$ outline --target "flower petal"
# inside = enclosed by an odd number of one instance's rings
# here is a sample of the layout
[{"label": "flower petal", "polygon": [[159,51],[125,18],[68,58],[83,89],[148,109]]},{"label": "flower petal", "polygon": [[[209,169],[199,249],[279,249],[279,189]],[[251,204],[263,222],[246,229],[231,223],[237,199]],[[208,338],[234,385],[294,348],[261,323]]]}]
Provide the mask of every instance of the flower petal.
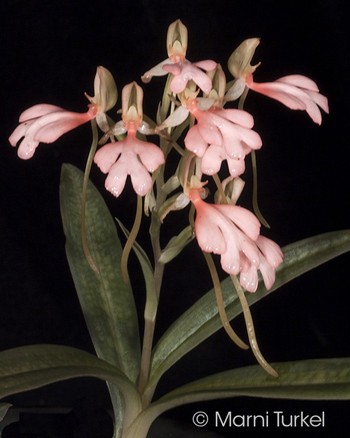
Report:
[{"label": "flower petal", "polygon": [[218,210],[225,216],[231,220],[235,224],[248,236],[254,241],[258,238],[260,231],[260,222],[254,214],[248,210],[242,207],[235,205],[214,205],[213,207]]},{"label": "flower petal", "polygon": [[240,275],[240,284],[248,291],[252,293],[256,292],[258,285],[258,277],[257,270],[256,266],[252,265],[251,264],[249,268],[246,272],[242,272]]},{"label": "flower petal", "polygon": [[203,138],[199,131],[198,126],[198,124],[192,127],[188,132],[184,140],[185,145],[188,150],[194,153],[199,157],[203,156],[207,148],[208,144]]},{"label": "flower petal", "polygon": [[207,212],[202,214],[199,214],[196,219],[195,224],[196,237],[199,245],[203,251],[209,252],[213,252],[217,254],[221,254],[226,251],[227,246],[226,245],[224,237],[219,227],[206,216]]},{"label": "flower petal", "polygon": [[38,128],[41,124],[41,126],[34,135],[34,140],[45,143],[51,143],[57,140],[61,136],[65,133],[87,122],[93,118],[89,112],[83,113],[78,113],[62,111],[63,112],[52,113],[47,115],[40,118],[40,125],[38,121]]},{"label": "flower petal", "polygon": [[260,249],[270,266],[276,268],[282,263],[283,259],[283,253],[280,247],[273,241],[263,236],[259,235],[257,239],[257,244],[259,249]]},{"label": "flower petal", "polygon": [[296,86],[296,87],[301,88],[312,91],[319,92],[318,86],[317,85],[314,81],[307,77],[302,75],[290,75],[279,78],[275,81],[277,82],[281,82]]},{"label": "flower petal", "polygon": [[211,60],[202,60],[204,61],[199,61],[192,64],[204,70],[209,71],[213,70],[217,67],[217,63],[215,61]]},{"label": "flower petal", "polygon": [[113,165],[118,159],[124,148],[123,142],[114,142],[105,145],[97,151],[94,157],[94,161],[103,173],[108,173]]},{"label": "flower petal", "polygon": [[[322,116],[314,96],[315,91],[303,90],[291,84],[288,84],[282,81],[276,80],[278,81],[267,83],[260,83],[251,82],[248,86],[255,91],[275,99],[282,103],[291,109],[298,110],[306,110],[306,111],[314,122],[321,125],[322,120]],[[324,97],[319,100],[323,103],[321,107],[325,107],[328,111],[328,104]]]},{"label": "flower petal", "polygon": [[148,142],[143,142],[137,139],[136,138],[137,142],[134,149],[136,153],[140,156],[142,163],[147,169],[151,173],[155,171],[160,165],[164,164],[165,161],[163,152],[159,147],[152,143]]},{"label": "flower petal", "polygon": [[225,149],[221,146],[214,145],[210,145],[203,155],[201,163],[201,169],[204,174],[209,175],[213,175],[219,172],[223,160],[226,159],[226,154]]},{"label": "flower petal", "polygon": [[235,159],[228,157],[227,158],[228,168],[231,176],[236,177],[244,173],[245,169],[245,160],[243,159]]},{"label": "flower petal", "polygon": [[128,162],[128,172],[130,175],[132,184],[135,191],[138,195],[143,196],[151,189],[152,185],[152,179],[150,175],[146,169],[143,164],[138,161],[134,154],[134,158]]},{"label": "flower petal", "polygon": [[275,272],[275,268],[274,268],[268,263],[264,257],[261,257],[260,261],[260,265],[259,268],[263,278],[265,286],[267,290],[271,289],[271,288],[275,281],[276,276]]},{"label": "flower petal", "polygon": [[63,108],[56,106],[48,104],[39,104],[31,107],[26,110],[20,115],[19,120],[20,123],[49,114],[55,112],[65,111]]},{"label": "flower petal", "polygon": [[120,195],[123,190],[125,186],[127,175],[127,162],[120,159],[114,164],[113,164],[106,179],[105,184],[105,188],[110,192],[116,197]]},{"label": "flower petal", "polygon": [[223,270],[229,274],[237,275],[241,270],[242,269],[241,262],[241,258],[240,254],[239,249],[236,243],[232,241],[228,244],[226,252],[221,255],[221,261],[220,259],[221,265]]},{"label": "flower petal", "polygon": [[[200,118],[197,125],[198,126],[198,130],[201,135],[205,141],[209,144],[215,144],[222,147],[223,141],[223,137],[221,131],[221,127],[217,119],[218,118],[210,117],[215,115],[210,112],[208,113],[204,113],[203,117]],[[218,124],[220,127],[219,129]]]},{"label": "flower petal", "polygon": [[163,66],[167,64],[172,64],[171,60],[168,58],[163,61],[152,68],[144,74],[141,78],[142,82],[146,83],[150,82],[153,76],[163,76],[167,74],[167,71],[163,70]]},{"label": "flower petal", "polygon": [[233,123],[240,125],[243,127],[250,129],[254,126],[254,121],[253,116],[246,111],[237,109],[220,109],[215,112],[217,115],[232,122]]},{"label": "flower petal", "polygon": [[172,127],[180,125],[181,123],[185,121],[189,114],[189,111],[183,106],[179,106],[159,127],[160,131],[168,127]]}]

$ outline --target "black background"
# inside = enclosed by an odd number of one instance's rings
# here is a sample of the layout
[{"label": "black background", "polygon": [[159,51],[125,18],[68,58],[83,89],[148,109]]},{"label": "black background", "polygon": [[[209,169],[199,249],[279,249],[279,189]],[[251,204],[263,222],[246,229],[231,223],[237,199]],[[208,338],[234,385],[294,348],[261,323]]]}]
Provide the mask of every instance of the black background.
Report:
[{"label": "black background", "polygon": [[[303,74],[315,80],[323,94],[329,98],[330,116],[324,115],[322,127],[316,126],[304,112],[292,111],[265,97],[250,93],[245,107],[255,117],[255,128],[261,135],[264,145],[258,156],[260,208],[272,227],[266,234],[281,245],[324,232],[349,228],[349,155],[348,124],[349,20],[345,1],[334,0],[298,2],[217,0],[179,1],[43,1],[6,0],[2,2],[1,50],[1,120],[0,177],[1,188],[0,243],[1,253],[0,350],[37,343],[65,344],[93,352],[66,261],[58,198],[59,175],[62,163],[69,162],[83,169],[90,144],[89,125],[83,126],[65,135],[52,145],[40,145],[33,159],[25,162],[19,159],[7,140],[23,110],[37,103],[50,103],[74,111],[85,112],[87,102],[83,93],[93,94],[93,80],[98,64],[107,67],[114,76],[120,93],[123,86],[141,76],[148,69],[166,57],[165,37],[168,25],[179,17],[189,29],[188,57],[192,62],[210,58],[221,63],[227,74],[227,59],[239,43],[250,37],[262,38],[253,61],[262,63],[255,75],[256,82],[270,81],[288,74]],[[344,357],[350,354],[348,254],[337,259],[292,282],[254,306],[252,310],[261,349],[270,362],[327,357]],[[156,338],[187,308],[212,286],[202,257],[195,242],[184,251],[181,261],[170,264],[161,298]],[[190,380],[230,368],[255,363],[251,353],[241,351],[220,331],[182,360],[166,374],[160,384],[157,396]],[[292,414],[326,411],[327,420],[325,433],[340,431],[350,424],[346,415],[349,402],[286,402],[243,398],[220,402],[203,403],[174,410],[167,415],[189,423],[195,410],[231,410],[239,414],[262,414],[266,411],[283,410]],[[108,395],[103,383],[84,378],[7,398],[17,406],[73,406],[89,399],[97,407],[109,407]],[[104,176],[94,167],[91,177],[103,193],[112,213],[126,222],[131,219],[135,198],[129,184],[118,200],[105,192],[103,186]],[[151,83],[143,87],[145,95],[144,111],[153,117],[162,91],[163,78],[154,78]],[[137,264],[132,257],[133,281],[142,323],[143,283]],[[242,204],[250,207],[251,176],[249,164]],[[215,431],[223,436],[239,436],[248,431],[226,428]],[[244,326],[240,318],[234,322],[235,329],[244,336]]]}]

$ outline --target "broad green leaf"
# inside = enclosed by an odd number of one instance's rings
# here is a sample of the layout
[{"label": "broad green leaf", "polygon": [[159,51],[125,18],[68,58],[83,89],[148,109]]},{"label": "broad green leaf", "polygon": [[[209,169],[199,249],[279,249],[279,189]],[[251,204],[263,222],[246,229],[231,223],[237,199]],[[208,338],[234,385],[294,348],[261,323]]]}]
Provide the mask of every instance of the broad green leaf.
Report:
[{"label": "broad green leaf", "polygon": [[[218,313],[214,291],[212,289],[200,299],[179,318],[174,322],[156,345],[153,356],[150,381],[147,390],[152,393],[161,376],[177,361],[188,352],[202,342],[221,327],[221,322]],[[247,292],[246,296],[249,304],[253,304],[293,279],[331,259],[350,250],[350,230],[345,230],[323,234],[290,244],[283,248],[284,262],[277,270],[275,284],[268,292],[260,279],[257,292],[253,294]],[[223,296],[227,314],[230,320],[240,314],[242,310],[231,281],[228,277],[221,283]]]},{"label": "broad green leaf", "polygon": [[168,410],[189,403],[241,396],[263,397],[285,399],[324,400],[350,400],[350,358],[335,359],[319,359],[271,364],[280,376],[276,378],[269,375],[258,365],[241,368],[219,373],[187,384],[167,394],[152,404],[138,416],[131,426],[127,438],[145,438],[144,432],[159,415]]},{"label": "broad green leaf", "polygon": [[86,231],[88,245],[92,256],[100,271],[100,275],[94,273],[86,260],[81,243],[81,195],[83,183],[83,172],[71,165],[65,164],[62,168],[61,176],[60,197],[63,224],[66,237],[66,252],[73,278],[87,325],[98,356],[108,362],[116,366],[128,376],[131,380],[135,381],[139,372],[140,354],[139,336],[136,309],[130,285],[124,283],[121,274],[120,263],[122,248],[117,234],[116,225],[100,194],[90,181],[88,188],[86,206]]},{"label": "broad green leaf", "polygon": [[106,362],[87,352],[67,346],[49,345],[34,345],[32,346],[20,347],[4,351],[0,353],[0,398],[13,394],[38,388],[48,384],[77,377],[85,377],[83,376],[95,377],[112,383],[118,386],[123,395],[127,408],[132,410],[125,413],[131,417],[135,416],[140,409],[140,398],[137,390],[134,384],[116,367]]},{"label": "broad green leaf", "polygon": [[[101,195],[90,181],[87,188],[86,211],[86,238],[91,255],[100,272],[99,276],[92,270],[85,257],[82,245],[81,234],[81,213],[83,174],[80,170],[69,164],[62,165],[60,191],[61,212],[64,230],[66,237],[66,252],[70,268],[84,316],[98,357],[116,366],[135,382],[139,373],[140,361],[140,346],[136,308],[130,284],[125,284],[122,278],[120,265],[122,250],[120,242],[117,234],[116,225]],[[114,438],[120,437],[124,411],[118,388],[113,383],[108,383],[115,416],[115,427]]]}]

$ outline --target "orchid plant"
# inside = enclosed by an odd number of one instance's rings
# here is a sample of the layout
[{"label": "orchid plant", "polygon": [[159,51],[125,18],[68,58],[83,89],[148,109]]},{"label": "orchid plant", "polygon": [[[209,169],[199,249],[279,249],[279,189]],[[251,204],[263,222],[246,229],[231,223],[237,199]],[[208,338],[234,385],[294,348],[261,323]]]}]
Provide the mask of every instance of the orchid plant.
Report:
[{"label": "orchid plant", "polygon": [[[67,132],[87,122],[92,125],[92,143],[84,174],[72,165],[63,164],[61,178],[60,199],[68,262],[97,356],[71,347],[48,345],[16,348],[0,353],[0,393],[2,397],[73,377],[93,376],[107,381],[113,406],[115,438],[145,438],[154,419],[165,411],[182,404],[241,395],[309,399],[349,399],[350,359],[323,359],[269,364],[257,342],[250,306],[296,277],[336,256],[350,250],[350,231],[331,232],[281,247],[261,233],[261,225],[269,227],[258,207],[256,188],[257,181],[255,151],[261,149],[264,141],[254,129],[254,117],[243,109],[249,90],[267,95],[291,109],[306,111],[314,123],[321,124],[321,109],[328,114],[328,102],[311,79],[301,75],[291,75],[266,83],[254,82],[253,77],[259,64],[250,65],[260,39],[254,38],[244,41],[230,56],[227,67],[233,78],[227,83],[223,68],[216,61],[206,60],[193,63],[186,58],[188,31],[179,19],[169,26],[166,43],[168,57],[143,75],[142,82],[149,83],[153,77],[167,76],[157,113],[153,119],[143,113],[144,91],[136,81],[127,84],[122,91],[120,119],[115,121],[107,113],[118,103],[117,87],[111,73],[102,66],[97,68],[94,84],[94,97],[86,96],[89,102],[87,113],[74,113],[49,104],[36,105],[21,113],[18,126],[8,140],[22,159],[31,159],[40,143],[51,143]],[[244,349],[250,348],[235,332],[230,322],[241,312],[244,316],[249,344],[258,364],[217,374],[186,384],[154,400],[154,394],[159,380],[179,359],[222,327],[237,346]],[[165,266],[180,255],[189,243],[199,246],[212,279],[212,288],[170,326],[157,343],[153,342],[159,298],[167,292],[161,288]],[[128,190],[128,175],[136,196],[136,212],[134,224],[125,225],[112,217],[101,195],[88,178],[94,162],[106,176],[105,187],[120,203],[122,192]],[[144,337],[141,343],[134,297],[132,277],[127,267],[130,251],[135,252],[145,279]],[[245,161],[251,157],[254,183],[253,200],[254,213],[239,205],[239,198],[244,186]],[[162,247],[160,236],[170,214],[176,214],[181,211],[186,221],[182,231]],[[149,221],[150,254],[137,243],[141,220]],[[126,244],[122,249],[117,233],[117,225],[126,238]],[[218,269],[229,275],[220,283]]]}]

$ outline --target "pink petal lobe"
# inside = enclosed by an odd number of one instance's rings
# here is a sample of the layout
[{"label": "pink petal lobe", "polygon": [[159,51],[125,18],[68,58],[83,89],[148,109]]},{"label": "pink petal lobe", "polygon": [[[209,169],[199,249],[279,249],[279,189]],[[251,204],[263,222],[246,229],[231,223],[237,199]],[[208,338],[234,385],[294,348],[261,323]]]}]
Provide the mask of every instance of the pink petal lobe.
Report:
[{"label": "pink petal lobe", "polygon": [[165,72],[173,74],[175,76],[180,74],[182,70],[181,69],[178,64],[164,64],[162,68]]},{"label": "pink petal lobe", "polygon": [[214,145],[210,145],[204,154],[202,158],[201,165],[201,169],[204,174],[209,175],[213,175],[219,172],[222,162],[226,157],[225,149],[221,146]]},{"label": "pink petal lobe", "polygon": [[259,269],[260,269],[266,289],[269,290],[273,286],[276,277],[275,270],[262,256]]},{"label": "pink petal lobe", "polygon": [[240,175],[244,173],[245,169],[245,160],[243,159],[238,160],[227,157],[227,161],[230,174],[235,177]]},{"label": "pink petal lobe", "polygon": [[270,266],[274,268],[278,267],[282,262],[283,260],[283,253],[280,247],[273,241],[263,236],[259,235],[258,239],[257,240],[257,244]]},{"label": "pink petal lobe", "polygon": [[138,195],[143,196],[151,189],[152,185],[152,179],[150,175],[144,166],[137,159],[134,154],[134,158],[128,162],[128,172],[130,175],[132,184],[135,191]]},{"label": "pink petal lobe", "polygon": [[154,144],[149,142],[143,142],[137,139],[135,139],[137,142],[134,147],[135,153],[140,156],[142,163],[147,169],[151,173],[153,172],[161,165],[165,163],[164,155],[160,148]]},{"label": "pink petal lobe", "polygon": [[227,217],[233,222],[249,237],[254,241],[258,238],[260,231],[260,222],[254,214],[248,210],[242,207],[235,205],[215,205],[214,207]]},{"label": "pink petal lobe", "polygon": [[249,87],[255,91],[275,99],[282,103],[291,109],[298,110],[306,110],[306,105],[300,97],[295,95],[295,89],[288,84],[279,83],[275,82],[267,83],[259,83],[253,82]]},{"label": "pink petal lobe", "polygon": [[40,104],[33,106],[24,111],[20,116],[19,121],[21,123],[31,119],[37,118],[54,112],[58,112],[65,111],[63,108],[56,106],[48,104]]},{"label": "pink petal lobe", "polygon": [[205,215],[209,214],[203,211],[203,214],[199,214],[196,219],[195,224],[196,237],[199,245],[203,251],[209,252],[213,252],[217,254],[222,254],[226,249],[226,245],[224,237],[219,227]]},{"label": "pink petal lobe", "polygon": [[216,68],[217,64],[215,61],[209,60],[202,60],[204,61],[199,61],[192,64],[204,70],[209,71],[213,70]]},{"label": "pink petal lobe", "polygon": [[94,157],[94,161],[103,173],[108,173],[113,165],[118,159],[123,150],[123,146],[122,142],[114,142],[105,145],[97,151]]},{"label": "pink petal lobe", "polygon": [[319,93],[311,91],[306,91],[306,92],[315,103],[326,113],[329,114],[329,110],[328,99],[323,95]]},{"label": "pink petal lobe", "polygon": [[200,134],[203,138],[208,144],[215,144],[221,146],[223,142],[223,138],[220,127],[219,129],[218,125],[220,126],[220,121],[214,118],[212,113],[206,113],[206,115],[201,118],[198,123],[198,129]]},{"label": "pink petal lobe", "polygon": [[105,184],[105,188],[110,192],[116,197],[120,195],[123,190],[125,186],[127,175],[127,163],[120,158],[115,164],[113,164],[106,179]]},{"label": "pink petal lobe", "polygon": [[319,90],[317,85],[314,81],[307,77],[302,75],[290,75],[279,78],[275,81],[277,82],[281,82],[296,86],[296,87],[303,88],[307,90],[318,92]]},{"label": "pink petal lobe", "polygon": [[198,129],[198,124],[192,127],[188,132],[184,140],[185,145],[188,150],[194,153],[199,157],[203,156],[206,150],[208,145],[201,135]]},{"label": "pink petal lobe", "polygon": [[54,113],[44,116],[40,118],[40,124],[44,126],[38,129],[34,137],[34,139],[40,142],[47,143],[51,143],[57,140],[61,136],[67,132],[87,122],[92,119],[92,118],[89,112],[83,113],[77,113],[69,112],[61,111],[63,112]]},{"label": "pink petal lobe", "polygon": [[257,270],[256,266],[252,265],[251,265],[247,271],[240,274],[240,284],[248,291],[252,293],[256,292],[258,285],[258,277]]},{"label": "pink petal lobe", "polygon": [[26,135],[27,132],[30,127],[35,121],[36,120],[30,120],[30,121],[22,123],[15,128],[15,129],[9,138],[10,143],[13,147],[16,146],[19,140]]},{"label": "pink petal lobe", "polygon": [[223,270],[229,274],[237,275],[241,270],[242,266],[241,265],[241,258],[240,254],[239,249],[236,242],[235,243],[233,239],[228,242],[228,246],[226,252],[221,255],[221,265]]},{"label": "pink petal lobe", "polygon": [[226,119],[234,123],[250,129],[252,128],[254,124],[254,120],[252,115],[245,111],[237,109],[219,109],[221,110],[216,110],[215,113],[221,117]]},{"label": "pink petal lobe", "polygon": [[31,141],[23,141],[20,145],[17,151],[17,154],[19,158],[26,160],[32,158],[39,143],[33,140],[29,140]]}]

